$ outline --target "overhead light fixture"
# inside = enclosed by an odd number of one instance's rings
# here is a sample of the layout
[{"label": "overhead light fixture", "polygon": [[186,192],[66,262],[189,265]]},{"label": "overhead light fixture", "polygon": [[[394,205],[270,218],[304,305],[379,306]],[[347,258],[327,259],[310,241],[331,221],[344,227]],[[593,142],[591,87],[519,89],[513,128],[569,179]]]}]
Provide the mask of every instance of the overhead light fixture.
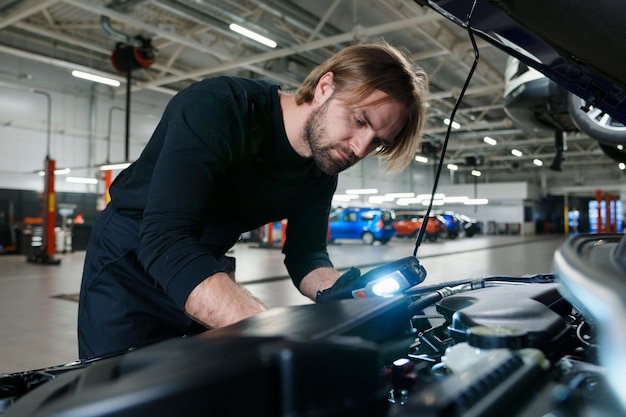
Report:
[{"label": "overhead light fixture", "polygon": [[[461,126],[458,122],[454,121],[452,121],[452,128],[455,129],[459,129]],[[450,120],[451,119],[447,118],[442,122],[446,125],[450,125]]]},{"label": "overhead light fixture", "polygon": [[[433,200],[432,203],[433,206],[443,206],[444,204],[444,200]],[[430,204],[430,200],[422,200],[421,205],[424,206],[429,206]]]},{"label": "overhead light fixture", "polygon": [[462,203],[466,202],[469,198],[470,197],[464,196],[451,196],[449,197],[445,197],[444,200],[445,203]]},{"label": "overhead light fixture", "polygon": [[373,195],[375,196],[370,196],[368,199],[369,202],[373,204],[380,204],[393,201],[395,199],[392,197],[387,196],[383,196]]},{"label": "overhead light fixture", "polygon": [[109,78],[77,70],[73,70],[72,75],[77,78],[83,79],[99,83],[115,87],[119,87],[121,83],[119,81]]},{"label": "overhead light fixture", "polygon": [[456,171],[460,168],[457,165],[450,163],[448,165],[447,163],[447,168],[452,171]]},{"label": "overhead light fixture", "polygon": [[488,204],[488,199],[483,199],[477,198],[475,199],[469,199],[463,203],[466,205],[484,205]]},{"label": "overhead light fixture", "polygon": [[396,200],[396,205],[403,206],[407,206],[413,204],[420,204],[424,200],[416,197],[412,197],[414,198],[400,198]]},{"label": "overhead light fixture", "polygon": [[415,159],[415,161],[423,163],[428,163],[428,158],[420,155],[416,155],[414,159]]},{"label": "overhead light fixture", "polygon": [[533,162],[533,164],[537,166],[541,166],[543,165],[543,161],[539,159],[534,159]]},{"label": "overhead light fixture", "polygon": [[336,194],[331,198],[335,201],[347,202],[359,198],[358,195],[337,194]]},{"label": "overhead light fixture", "polygon": [[621,170],[625,170],[626,168],[626,164],[621,162],[618,165],[619,169]]},{"label": "overhead light fixture", "polygon": [[445,194],[443,193],[435,193],[434,195],[428,194],[420,194],[416,196],[417,199],[422,200],[426,199],[430,200],[431,198],[435,200],[439,199],[443,199],[445,198]]},{"label": "overhead light fixture", "polygon": [[477,170],[472,170],[471,173],[471,175],[478,177],[481,176],[481,172]]},{"label": "overhead light fixture", "polygon": [[511,152],[511,154],[517,157],[521,157],[523,154],[520,150],[516,149],[512,149]]},{"label": "overhead light fixture", "polygon": [[485,136],[483,139],[484,142],[488,144],[493,146],[497,144],[497,141],[495,139],[488,136]]},{"label": "overhead light fixture", "polygon": [[377,194],[379,189],[373,188],[370,189],[347,189],[344,193],[351,195],[371,194]]},{"label": "overhead light fixture", "polygon": [[277,45],[277,43],[271,39],[268,38],[254,32],[239,25],[233,23],[229,25],[229,29],[246,37],[271,48],[275,48]]},{"label": "overhead light fixture", "polygon": [[[55,169],[54,172],[55,175],[66,175],[70,173],[72,169],[68,168],[63,168],[61,169]],[[40,176],[44,176],[46,175],[45,171],[41,170],[40,170],[36,173]]]},{"label": "overhead light fixture", "polygon": [[386,193],[385,196],[393,199],[402,198],[411,198],[415,196],[415,194],[411,192],[400,192],[398,193]]},{"label": "overhead light fixture", "polygon": [[74,183],[89,184],[97,184],[98,180],[94,178],[76,177],[66,177],[66,182]]},{"label": "overhead light fixture", "polygon": [[113,170],[122,170],[130,166],[132,164],[129,162],[126,163],[110,164],[103,165],[98,168],[102,171]]}]

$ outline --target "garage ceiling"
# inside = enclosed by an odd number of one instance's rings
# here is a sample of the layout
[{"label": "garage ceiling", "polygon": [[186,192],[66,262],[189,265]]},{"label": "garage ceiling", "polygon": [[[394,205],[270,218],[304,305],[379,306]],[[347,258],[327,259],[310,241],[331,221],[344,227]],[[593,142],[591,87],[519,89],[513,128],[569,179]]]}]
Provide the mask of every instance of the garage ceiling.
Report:
[{"label": "garage ceiling", "polygon": [[[124,82],[125,76],[116,72],[111,63],[111,53],[119,43],[139,46],[139,38],[149,39],[157,52],[154,66],[133,71],[132,90],[151,90],[171,95],[200,78],[224,74],[267,79],[277,82],[287,89],[296,87],[313,67],[346,45],[359,41],[384,39],[403,49],[431,75],[431,103],[425,138],[427,153],[440,147],[447,129],[443,122],[450,114],[473,59],[473,54],[466,32],[429,9],[422,8],[412,0],[149,0],[0,0],[0,53],[47,65],[67,68],[80,67],[93,69]],[[615,163],[603,154],[594,140],[579,132],[568,133],[566,159],[562,172],[550,171],[548,167],[555,155],[554,135],[550,132],[536,133],[524,131],[514,124],[503,109],[503,75],[507,55],[478,39],[481,58],[464,100],[455,118],[462,128],[453,130],[445,162],[460,165],[460,176],[475,167],[465,164],[472,156],[482,162],[481,169],[485,181],[545,180],[555,176],[570,178],[572,184],[586,181],[613,182],[622,175]],[[271,49],[229,30],[230,23],[236,23],[276,41],[278,46]],[[482,138],[487,135],[497,140],[496,146],[486,144]],[[538,168],[531,163],[536,158],[543,160],[545,166]],[[523,152],[522,158],[511,155],[513,147]],[[124,88],[116,93],[125,94]]]}]

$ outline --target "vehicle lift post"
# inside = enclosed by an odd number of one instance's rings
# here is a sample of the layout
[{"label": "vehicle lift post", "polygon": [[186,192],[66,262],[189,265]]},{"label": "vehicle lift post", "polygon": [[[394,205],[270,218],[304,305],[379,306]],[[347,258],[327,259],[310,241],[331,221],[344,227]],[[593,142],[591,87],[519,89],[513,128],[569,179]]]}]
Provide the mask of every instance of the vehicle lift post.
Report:
[{"label": "vehicle lift post", "polygon": [[60,264],[60,259],[55,258],[56,249],[55,242],[56,204],[56,197],[54,185],[55,177],[55,160],[46,156],[45,165],[45,177],[43,219],[43,243],[42,248],[37,253],[31,254],[27,257],[27,261],[39,264],[51,264],[56,265]]}]

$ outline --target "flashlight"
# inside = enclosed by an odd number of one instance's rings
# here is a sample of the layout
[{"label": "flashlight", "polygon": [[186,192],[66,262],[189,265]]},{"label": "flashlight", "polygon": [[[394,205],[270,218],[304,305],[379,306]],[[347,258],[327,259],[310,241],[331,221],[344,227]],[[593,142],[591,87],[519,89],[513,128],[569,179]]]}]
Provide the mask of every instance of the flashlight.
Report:
[{"label": "flashlight", "polygon": [[353,298],[389,297],[397,295],[402,293],[406,290],[422,282],[426,276],[426,271],[415,257],[412,256],[394,261],[373,269],[362,275],[354,282],[354,286],[351,292]]},{"label": "flashlight", "polygon": [[317,293],[316,302],[323,303],[334,300],[355,298],[390,297],[401,294],[406,290],[422,282],[426,276],[426,271],[415,257],[411,256],[388,263],[373,269],[362,275],[358,268],[353,267],[340,276],[333,286]]}]

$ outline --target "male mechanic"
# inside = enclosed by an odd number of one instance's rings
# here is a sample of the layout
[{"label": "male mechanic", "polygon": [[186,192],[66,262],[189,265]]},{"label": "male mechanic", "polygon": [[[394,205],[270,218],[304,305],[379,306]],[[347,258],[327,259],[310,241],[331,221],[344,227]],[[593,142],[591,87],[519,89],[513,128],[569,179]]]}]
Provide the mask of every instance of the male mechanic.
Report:
[{"label": "male mechanic", "polygon": [[300,292],[314,301],[319,291],[330,289],[340,276],[331,263],[326,246],[328,216],[339,173],[372,153],[381,156],[389,169],[402,170],[412,160],[424,122],[427,91],[427,75],[408,61],[398,50],[384,43],[348,46],[313,70],[294,94],[281,91],[278,86],[257,80],[223,77],[202,80],[179,92],[167,105],[162,118],[140,157],[117,177],[110,188],[111,202],[98,218],[87,249],[79,303],[78,328],[80,359],[101,357],[170,338],[225,326],[262,312],[267,308],[233,279],[234,259],[224,256],[242,233],[282,219],[289,220],[283,250],[289,275]]}]

